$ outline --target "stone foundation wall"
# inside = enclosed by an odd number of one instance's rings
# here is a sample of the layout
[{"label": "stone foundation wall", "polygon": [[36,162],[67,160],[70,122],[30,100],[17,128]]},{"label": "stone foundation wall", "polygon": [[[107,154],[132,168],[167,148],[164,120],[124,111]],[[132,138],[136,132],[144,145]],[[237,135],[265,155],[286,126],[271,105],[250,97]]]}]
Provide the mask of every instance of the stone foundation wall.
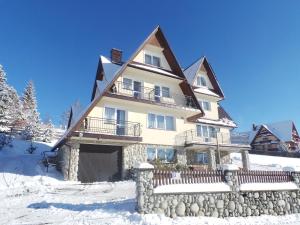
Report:
[{"label": "stone foundation wall", "polygon": [[[154,213],[163,214],[173,218],[179,216],[203,216],[220,217],[245,216],[274,215],[282,215],[300,212],[300,190],[286,191],[253,191],[241,192],[237,184],[237,180],[234,172],[228,171],[225,175],[227,184],[231,186],[231,192],[215,193],[202,193],[180,194],[154,194],[154,190],[152,182],[153,174],[152,169],[139,169],[137,172],[137,210],[141,213]],[[294,174],[294,182],[299,186],[299,174]]]},{"label": "stone foundation wall", "polygon": [[58,151],[58,162],[56,167],[58,171],[62,172],[62,174],[64,178],[64,180],[68,180],[69,169],[68,171],[69,165],[70,150],[67,146],[63,145]]},{"label": "stone foundation wall", "polygon": [[79,144],[70,144],[66,145],[63,145],[58,151],[58,164],[57,169],[62,172],[63,176],[65,180],[77,181],[78,170],[79,156]]}]

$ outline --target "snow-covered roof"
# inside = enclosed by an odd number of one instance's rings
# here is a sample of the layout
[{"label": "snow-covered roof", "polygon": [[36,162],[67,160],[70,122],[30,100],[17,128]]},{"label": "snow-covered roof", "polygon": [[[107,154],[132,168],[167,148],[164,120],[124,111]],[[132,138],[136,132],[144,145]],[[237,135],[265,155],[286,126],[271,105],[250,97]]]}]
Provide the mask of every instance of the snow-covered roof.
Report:
[{"label": "snow-covered roof", "polygon": [[220,97],[221,96],[217,94],[209,89],[205,87],[199,87],[193,90],[197,93],[199,93],[212,96],[216,97]]},{"label": "snow-covered roof", "polygon": [[199,118],[198,117],[197,122],[202,123],[215,125],[220,126],[232,127],[233,128],[237,127],[237,126],[234,121],[230,120],[226,118],[224,118],[217,120],[213,120],[201,118]]},{"label": "snow-covered roof", "polygon": [[259,125],[258,124],[255,131],[252,130],[244,133],[247,133],[249,138],[249,143],[251,143],[262,126],[268,130],[283,142],[291,141],[292,139],[293,121],[289,120],[285,121],[283,121],[265,124]]},{"label": "snow-covered roof", "polygon": [[196,75],[202,63],[203,63],[204,57],[202,57],[199,59],[190,66],[184,70],[184,73],[187,79],[190,84],[193,84],[194,78],[195,80],[195,75]]},{"label": "snow-covered roof", "polygon": [[111,81],[113,80],[115,76],[118,72],[122,66],[111,62],[109,59],[104,56],[100,56],[103,68],[104,76],[102,81],[97,80],[97,85],[98,93],[96,94],[100,95]]},{"label": "snow-covered roof", "polygon": [[284,121],[267,124],[262,125],[282,141],[286,142],[292,140],[292,138],[293,122],[291,120],[285,121]]},{"label": "snow-covered roof", "polygon": [[149,66],[144,64],[140,64],[132,62],[132,63],[129,64],[135,67],[139,67],[138,68],[144,69],[158,73],[163,74],[174,77],[179,78],[177,77],[181,77],[177,75],[162,69],[151,66]]}]

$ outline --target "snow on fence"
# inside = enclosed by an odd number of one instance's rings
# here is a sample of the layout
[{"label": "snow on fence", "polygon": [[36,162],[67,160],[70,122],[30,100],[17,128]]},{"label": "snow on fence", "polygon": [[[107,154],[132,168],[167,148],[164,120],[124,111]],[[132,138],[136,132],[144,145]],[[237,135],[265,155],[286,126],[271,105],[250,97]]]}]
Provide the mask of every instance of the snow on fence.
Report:
[{"label": "snow on fence", "polygon": [[159,170],[157,169],[153,171],[153,186],[156,187],[161,185],[178,184],[185,184],[206,183],[215,183],[224,182],[224,175],[222,171],[200,170],[193,171],[191,170],[174,171],[170,170]]},{"label": "snow on fence", "polygon": [[292,173],[288,171],[256,171],[248,170],[250,171],[243,170],[241,170],[236,172],[236,174],[238,178],[238,184],[247,183],[278,183],[289,182],[293,181]]}]

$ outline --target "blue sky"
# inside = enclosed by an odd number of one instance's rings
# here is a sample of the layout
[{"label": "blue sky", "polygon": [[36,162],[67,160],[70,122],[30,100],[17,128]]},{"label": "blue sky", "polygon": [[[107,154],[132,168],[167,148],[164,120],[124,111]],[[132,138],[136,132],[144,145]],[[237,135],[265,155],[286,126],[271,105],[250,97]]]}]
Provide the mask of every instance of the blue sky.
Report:
[{"label": "blue sky", "polygon": [[0,63],[4,66],[8,76],[8,81],[21,93],[30,78],[35,82],[39,107],[42,118],[47,114],[51,115],[54,121],[58,122],[63,111],[78,99],[85,105],[89,102],[99,54],[108,55],[111,48],[115,47],[123,50],[125,58],[129,57],[138,46],[157,25],[161,26],[181,66],[185,67],[202,55],[206,55],[215,71],[226,97],[222,104],[239,125],[241,131],[250,129],[252,123],[262,123],[290,119],[300,126],[300,60],[300,1],[237,1],[97,1],[55,0],[51,1],[41,0],[0,0]]}]

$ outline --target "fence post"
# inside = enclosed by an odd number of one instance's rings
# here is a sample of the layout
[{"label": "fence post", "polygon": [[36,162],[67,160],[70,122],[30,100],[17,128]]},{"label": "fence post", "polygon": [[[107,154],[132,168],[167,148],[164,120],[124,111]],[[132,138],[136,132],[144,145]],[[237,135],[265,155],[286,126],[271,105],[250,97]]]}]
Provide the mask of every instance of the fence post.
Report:
[{"label": "fence post", "polygon": [[243,169],[246,170],[250,170],[249,154],[248,150],[243,151],[241,153],[242,157]]},{"label": "fence post", "polygon": [[239,182],[237,173],[239,169],[238,166],[231,164],[225,164],[223,165],[222,166],[222,170],[224,171],[224,175],[225,181],[231,188],[232,191],[235,192],[239,192]]},{"label": "fence post", "polygon": [[153,189],[154,191],[153,182],[153,175],[154,166],[148,163],[138,163],[134,166],[136,177],[136,186],[137,200],[137,204],[136,208],[139,213],[150,213],[152,209],[146,207],[153,204],[148,204],[153,201]]}]

